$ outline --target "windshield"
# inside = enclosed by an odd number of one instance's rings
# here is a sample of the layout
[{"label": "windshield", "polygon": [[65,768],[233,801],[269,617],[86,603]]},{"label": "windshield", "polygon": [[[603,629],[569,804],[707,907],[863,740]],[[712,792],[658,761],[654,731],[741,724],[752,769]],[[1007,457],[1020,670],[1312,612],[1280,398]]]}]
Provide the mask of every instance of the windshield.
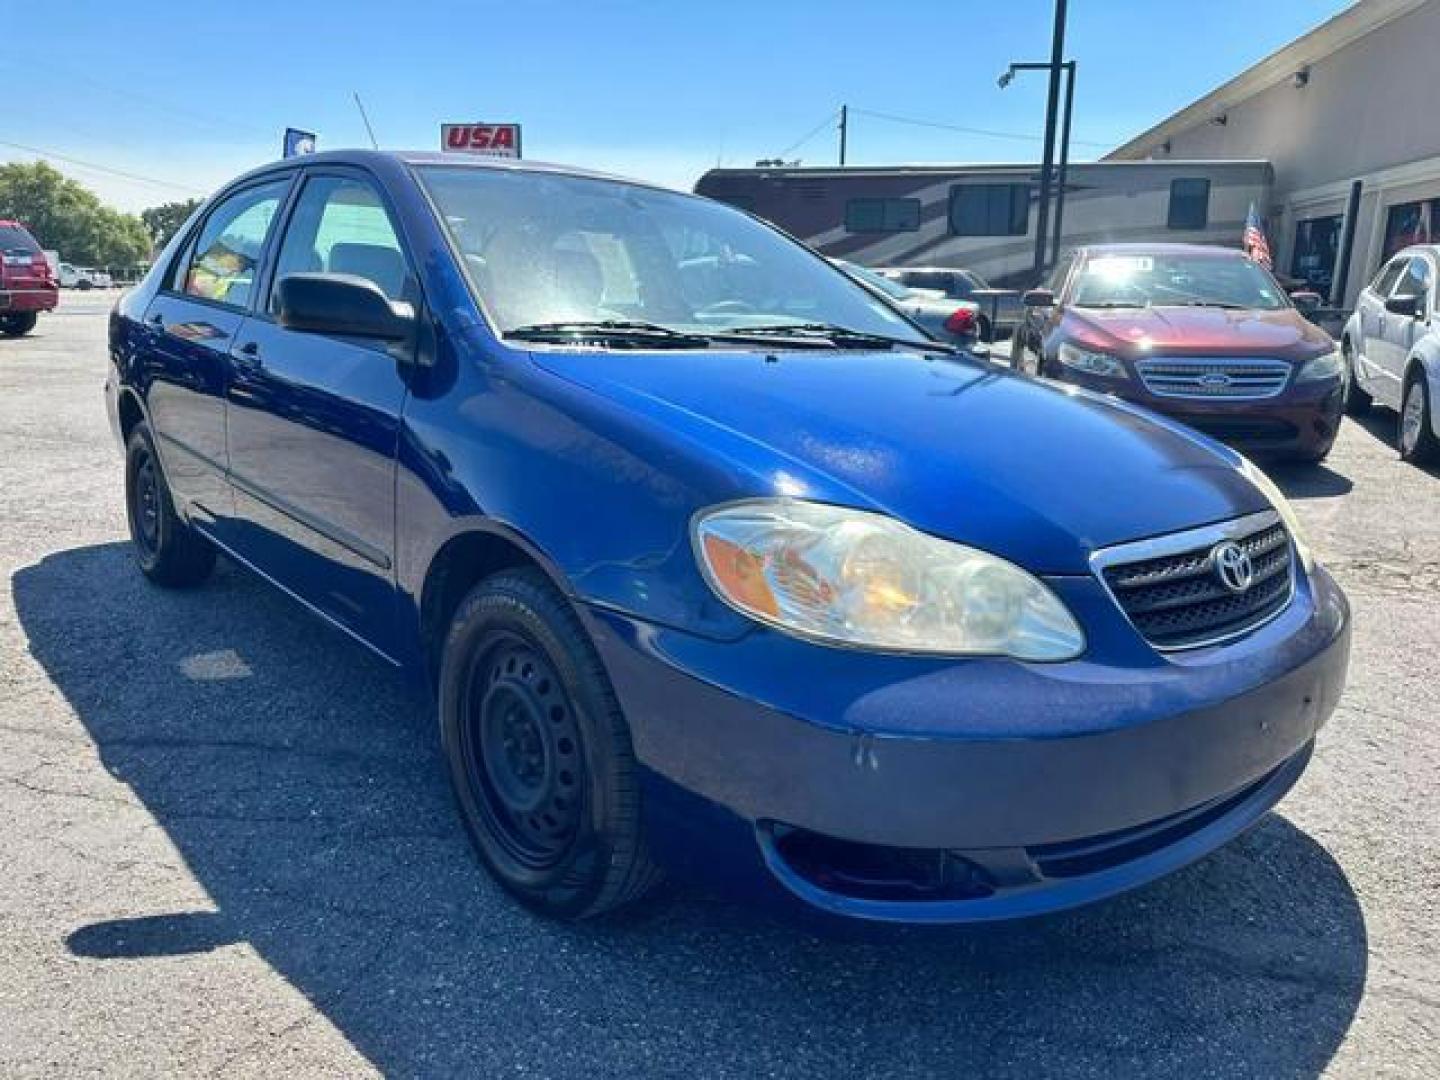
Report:
[{"label": "windshield", "polygon": [[832,325],[863,333],[920,342],[927,340],[904,318],[811,252],[742,212],[706,199],[614,181],[535,172],[431,165],[417,169],[463,259],[464,269],[500,333],[563,323],[639,323],[689,334],[714,333],[736,328]]},{"label": "windshield", "polygon": [[1087,259],[1074,285],[1072,304],[1082,307],[1215,306],[1225,308],[1273,310],[1288,306],[1282,290],[1267,272],[1248,258],[1237,256],[1184,254],[1100,254]]}]

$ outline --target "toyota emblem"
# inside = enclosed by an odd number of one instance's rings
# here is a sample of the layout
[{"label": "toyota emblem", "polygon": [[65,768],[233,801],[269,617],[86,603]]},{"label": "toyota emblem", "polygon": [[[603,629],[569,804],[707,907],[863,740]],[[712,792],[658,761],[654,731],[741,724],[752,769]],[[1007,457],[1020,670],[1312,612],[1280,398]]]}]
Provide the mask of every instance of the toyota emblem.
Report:
[{"label": "toyota emblem", "polygon": [[1246,592],[1251,586],[1254,576],[1254,567],[1249,554],[1237,543],[1227,540],[1216,545],[1211,552],[1211,560],[1216,576],[1224,587],[1232,593],[1239,594]]}]

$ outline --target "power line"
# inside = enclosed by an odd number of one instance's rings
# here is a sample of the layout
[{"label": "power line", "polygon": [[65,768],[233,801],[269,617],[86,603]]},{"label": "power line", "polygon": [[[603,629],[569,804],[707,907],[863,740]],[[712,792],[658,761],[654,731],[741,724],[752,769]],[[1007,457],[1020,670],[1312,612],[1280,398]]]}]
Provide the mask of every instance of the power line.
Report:
[{"label": "power line", "polygon": [[775,156],[782,159],[788,154],[804,145],[814,138],[823,130],[836,121],[839,111],[832,110],[824,119],[806,134]]},{"label": "power line", "polygon": [[190,186],[126,171],[71,157],[52,151],[17,143],[0,140],[0,146],[19,150],[45,158],[51,158],[78,167],[134,181],[186,192],[193,195],[206,195],[208,192]]},{"label": "power line", "polygon": [[[864,109],[852,106],[849,112],[891,122],[950,131],[976,136],[1033,142],[1042,142],[1042,137],[1037,135],[976,128],[891,114]],[[1111,144],[1072,138],[1072,144],[1101,148],[1108,148]]]}]

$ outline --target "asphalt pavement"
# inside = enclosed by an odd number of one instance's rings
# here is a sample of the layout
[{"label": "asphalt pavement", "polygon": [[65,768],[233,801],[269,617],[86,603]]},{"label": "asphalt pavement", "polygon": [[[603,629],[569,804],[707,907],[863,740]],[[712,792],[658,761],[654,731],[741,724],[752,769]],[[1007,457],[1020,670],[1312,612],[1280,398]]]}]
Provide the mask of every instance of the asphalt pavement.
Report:
[{"label": "asphalt pavement", "polygon": [[1354,604],[1356,630],[1350,687],[1298,789],[1243,839],[1165,881],[1086,910],[977,931],[804,926],[678,885],[620,919],[575,926],[548,925],[515,907],[478,871],[452,809],[427,704],[372,657],[228,563],[199,591],[171,594],[144,583],[124,542],[121,459],[103,417],[104,314],[114,296],[69,294],[29,338],[0,343],[0,760],[0,1076],[165,1074],[546,1077],[1440,1076],[1440,476],[1402,465],[1391,449],[1393,414],[1348,423],[1327,466],[1274,470]]}]

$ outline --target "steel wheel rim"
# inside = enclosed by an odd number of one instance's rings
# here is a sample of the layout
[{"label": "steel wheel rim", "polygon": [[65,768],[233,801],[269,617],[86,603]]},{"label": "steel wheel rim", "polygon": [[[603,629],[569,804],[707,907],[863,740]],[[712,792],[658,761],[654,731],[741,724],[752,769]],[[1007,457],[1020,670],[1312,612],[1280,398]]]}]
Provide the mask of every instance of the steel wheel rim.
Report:
[{"label": "steel wheel rim", "polygon": [[1402,418],[1401,439],[1403,448],[1407,453],[1413,450],[1418,443],[1424,419],[1425,405],[1423,386],[1417,381],[1411,385],[1406,397]]},{"label": "steel wheel rim", "polygon": [[145,553],[152,554],[157,550],[160,530],[160,503],[158,481],[153,458],[147,453],[136,468],[134,484],[134,503],[132,514],[136,541]]},{"label": "steel wheel rim", "polygon": [[479,650],[471,665],[462,702],[461,733],[465,777],[487,831],[507,857],[529,871],[545,871],[563,862],[579,833],[585,802],[584,775],[577,716],[551,665],[537,648],[509,633]]}]

